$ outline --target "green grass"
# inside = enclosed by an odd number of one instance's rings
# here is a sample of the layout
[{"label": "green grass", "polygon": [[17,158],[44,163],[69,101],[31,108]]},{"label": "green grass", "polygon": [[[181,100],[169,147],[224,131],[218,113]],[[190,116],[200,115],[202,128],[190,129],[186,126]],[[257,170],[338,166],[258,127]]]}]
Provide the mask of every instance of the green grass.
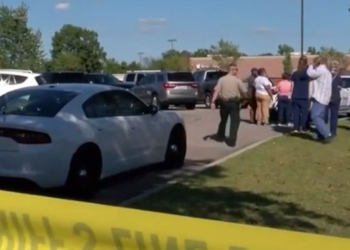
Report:
[{"label": "green grass", "polygon": [[284,136],[273,140],[227,161],[220,166],[216,166],[203,172],[199,175],[172,186],[147,198],[134,203],[131,207],[141,209],[217,220],[255,225],[345,237],[350,237],[350,128],[349,121],[340,122],[337,139],[332,144],[324,145],[311,140],[308,136],[298,137]]}]

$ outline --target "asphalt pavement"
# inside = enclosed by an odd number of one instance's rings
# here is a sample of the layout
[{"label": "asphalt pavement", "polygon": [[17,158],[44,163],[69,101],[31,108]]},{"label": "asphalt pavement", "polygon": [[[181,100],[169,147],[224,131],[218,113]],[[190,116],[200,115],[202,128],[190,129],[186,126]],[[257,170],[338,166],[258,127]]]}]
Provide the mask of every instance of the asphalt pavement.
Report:
[{"label": "asphalt pavement", "polygon": [[239,130],[238,142],[236,148],[230,148],[223,143],[219,143],[209,139],[205,140],[204,138],[210,136],[216,132],[219,119],[219,111],[206,109],[199,105],[195,110],[175,109],[168,112],[178,112],[184,117],[187,133],[187,139],[188,149],[184,168],[180,170],[163,170],[159,166],[155,166],[130,173],[124,174],[114,177],[102,182],[100,191],[92,202],[109,205],[118,205],[136,196],[141,195],[154,189],[173,179],[201,170],[205,165],[209,164],[234,152],[257,142],[262,141],[279,133],[268,127],[264,127],[253,125],[248,122],[248,110],[241,110],[242,121]]}]

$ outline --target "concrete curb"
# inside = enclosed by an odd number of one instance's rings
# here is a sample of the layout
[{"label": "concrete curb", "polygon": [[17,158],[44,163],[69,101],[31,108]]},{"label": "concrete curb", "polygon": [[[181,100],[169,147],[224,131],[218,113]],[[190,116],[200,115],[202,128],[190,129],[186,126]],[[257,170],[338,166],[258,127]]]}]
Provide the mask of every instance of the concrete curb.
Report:
[{"label": "concrete curb", "polygon": [[[199,168],[199,170],[197,166],[197,171],[184,175],[182,175],[163,184],[158,187],[152,189],[147,191],[144,193],[136,196],[119,204],[118,206],[127,206],[132,203],[145,198],[164,189],[181,181],[189,177],[192,177],[199,174],[203,171],[207,169],[215,166],[229,159],[239,155],[258,146],[276,138],[279,137],[283,136],[285,134],[279,134],[274,136],[273,136],[261,141],[259,141],[243,148],[236,151],[229,155],[219,159],[211,163],[205,165]],[[187,168],[191,168],[191,165],[190,167]]]}]

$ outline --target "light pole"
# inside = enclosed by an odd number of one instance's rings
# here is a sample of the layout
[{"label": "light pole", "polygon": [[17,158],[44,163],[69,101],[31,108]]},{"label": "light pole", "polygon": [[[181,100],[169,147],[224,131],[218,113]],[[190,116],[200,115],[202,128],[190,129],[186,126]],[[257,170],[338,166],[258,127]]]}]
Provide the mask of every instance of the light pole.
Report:
[{"label": "light pole", "polygon": [[142,60],[144,53],[145,52],[138,52],[140,63],[140,69],[142,69]]},{"label": "light pole", "polygon": [[301,14],[300,19],[300,26],[301,24],[300,30],[301,34],[300,35],[300,40],[301,56],[305,55],[304,54],[304,0],[301,0],[301,4],[300,9],[301,13],[299,14]]},{"label": "light pole", "polygon": [[174,43],[177,42],[177,39],[170,39],[166,40],[171,44],[171,50],[175,49],[174,48]]}]

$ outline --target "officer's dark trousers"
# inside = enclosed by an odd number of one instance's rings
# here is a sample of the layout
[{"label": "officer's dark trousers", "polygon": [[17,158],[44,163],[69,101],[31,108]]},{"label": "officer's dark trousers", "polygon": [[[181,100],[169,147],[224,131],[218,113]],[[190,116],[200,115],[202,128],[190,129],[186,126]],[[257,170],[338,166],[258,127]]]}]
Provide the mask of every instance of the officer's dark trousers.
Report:
[{"label": "officer's dark trousers", "polygon": [[[238,129],[239,129],[240,121],[240,104],[239,100],[231,100],[229,101],[222,101],[220,108],[220,114],[221,120],[218,129],[217,135],[219,140],[225,141],[228,146],[233,147],[236,145]],[[229,138],[225,138],[225,134],[226,126],[229,116],[231,120],[230,123],[229,134]]]},{"label": "officer's dark trousers", "polygon": [[292,102],[293,122],[293,130],[305,130],[307,129],[307,125],[309,110],[309,100],[307,99],[294,99],[293,97]]}]

